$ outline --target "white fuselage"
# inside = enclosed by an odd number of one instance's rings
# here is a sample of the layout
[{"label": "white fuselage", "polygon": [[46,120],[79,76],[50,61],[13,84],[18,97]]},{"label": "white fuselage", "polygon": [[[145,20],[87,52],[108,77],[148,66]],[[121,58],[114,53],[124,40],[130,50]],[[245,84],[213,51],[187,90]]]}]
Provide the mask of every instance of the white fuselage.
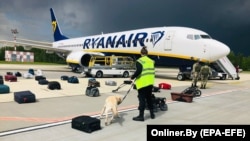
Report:
[{"label": "white fuselage", "polygon": [[[196,29],[183,27],[157,27],[155,28],[149,28],[119,32],[85,37],[75,38],[58,41],[53,43],[53,47],[56,48],[71,50],[73,52],[79,52],[77,51],[88,52],[117,53],[136,54],[140,54],[140,50],[142,46],[147,46],[150,55],[165,57],[170,57],[184,59],[190,59],[213,62],[229,54],[230,50],[228,46],[218,41],[213,39],[206,33],[202,31]],[[66,60],[69,62],[77,62],[74,57],[76,55],[73,55]]]}]

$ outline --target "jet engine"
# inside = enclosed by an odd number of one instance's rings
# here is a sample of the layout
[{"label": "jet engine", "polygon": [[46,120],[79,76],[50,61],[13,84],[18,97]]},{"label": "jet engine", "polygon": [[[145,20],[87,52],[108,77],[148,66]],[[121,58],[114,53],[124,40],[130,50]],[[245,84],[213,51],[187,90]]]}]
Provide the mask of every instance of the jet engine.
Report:
[{"label": "jet engine", "polygon": [[67,56],[66,61],[68,64],[68,65],[72,67],[72,69],[76,69],[80,67],[88,67],[90,60],[92,56],[104,56],[104,54],[103,53],[89,52],[79,51],[75,51],[77,52],[72,52]]}]

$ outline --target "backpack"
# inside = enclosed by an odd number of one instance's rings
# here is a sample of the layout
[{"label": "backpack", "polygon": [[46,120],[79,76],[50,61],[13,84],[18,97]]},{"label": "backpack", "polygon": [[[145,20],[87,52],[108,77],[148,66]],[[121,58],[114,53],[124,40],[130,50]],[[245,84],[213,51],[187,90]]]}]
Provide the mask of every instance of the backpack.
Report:
[{"label": "backpack", "polygon": [[205,75],[209,74],[209,70],[208,66],[204,66],[203,68],[202,66],[201,74]]},{"label": "backpack", "polygon": [[94,97],[100,96],[99,89],[96,87],[89,86],[88,88],[87,86],[85,93],[87,96]]},{"label": "backpack", "polygon": [[201,67],[200,64],[196,64],[194,70],[195,68],[195,72],[200,72]]}]

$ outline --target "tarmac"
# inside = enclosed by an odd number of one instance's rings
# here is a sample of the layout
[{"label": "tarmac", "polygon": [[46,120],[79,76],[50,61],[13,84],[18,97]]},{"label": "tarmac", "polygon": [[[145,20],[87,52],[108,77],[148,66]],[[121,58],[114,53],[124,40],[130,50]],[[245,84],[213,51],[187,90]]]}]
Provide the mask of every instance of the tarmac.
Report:
[{"label": "tarmac", "polygon": [[[171,97],[171,92],[181,92],[192,84],[190,80],[178,81],[176,77],[179,69],[171,68],[163,69],[157,67],[155,86],[158,86],[159,83],[169,83],[172,87],[167,90],[161,89],[160,92],[154,93],[156,97],[163,97],[167,99],[166,103],[168,107],[167,111],[157,110],[155,119],[150,119],[149,111],[145,111],[145,122],[137,122],[132,120],[133,117],[138,115],[137,104],[138,106],[137,91],[133,89],[129,92],[127,97],[119,106],[119,111],[121,118],[116,118],[110,126],[104,126],[104,119],[101,119],[101,125],[102,129],[94,132],[90,134],[71,128],[71,119],[81,115],[88,115],[94,117],[98,117],[103,106],[106,97],[116,94],[123,96],[127,93],[131,86],[127,84],[114,93],[112,90],[117,89],[127,78],[96,78],[101,83],[99,88],[100,93],[100,97],[89,97],[84,94],[87,87],[89,78],[83,76],[79,73],[73,73],[67,66],[63,65],[50,66],[48,65],[22,65],[0,64],[0,75],[4,76],[8,72],[14,72],[18,71],[23,74],[28,72],[29,67],[35,70],[41,69],[44,75],[48,81],[56,81],[60,82],[62,90],[49,90],[46,85],[41,85],[33,78],[29,79],[19,76],[17,82],[12,82],[4,81],[4,84],[10,86],[10,93],[4,94],[0,94],[0,141],[31,140],[41,141],[44,140],[55,141],[59,140],[70,141],[87,140],[95,141],[100,140],[104,141],[117,140],[134,140],[143,141],[147,140],[147,125],[208,125],[220,124],[227,125],[231,124],[250,125],[250,91],[249,87],[250,77],[250,73],[240,72],[240,80],[208,80],[207,89],[201,89],[202,93],[201,97],[194,97],[193,102],[189,103],[185,102],[173,101]],[[20,91],[29,90],[35,94],[37,101],[34,103],[19,104],[14,101],[14,92]],[[79,80],[79,84],[73,84],[60,79],[61,75],[73,76],[77,76]],[[117,81],[117,86],[109,86],[104,83],[109,80]]]}]

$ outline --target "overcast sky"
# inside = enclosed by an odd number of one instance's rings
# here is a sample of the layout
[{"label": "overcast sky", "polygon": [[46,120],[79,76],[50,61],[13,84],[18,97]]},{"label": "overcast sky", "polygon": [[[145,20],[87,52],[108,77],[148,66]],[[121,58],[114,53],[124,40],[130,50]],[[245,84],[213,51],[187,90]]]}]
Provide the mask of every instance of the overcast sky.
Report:
[{"label": "overcast sky", "polygon": [[17,29],[19,33],[18,33],[17,37],[35,40],[52,42],[53,40],[50,14],[48,9],[53,8],[62,31],[67,37],[75,37],[93,35],[102,33],[106,33],[122,31],[140,28],[156,27],[163,26],[184,26],[199,29],[205,31],[213,38],[226,44],[230,47],[232,51],[236,53],[240,52],[246,55],[250,55],[250,0],[0,0],[0,40],[4,39],[13,40],[11,29]]}]

